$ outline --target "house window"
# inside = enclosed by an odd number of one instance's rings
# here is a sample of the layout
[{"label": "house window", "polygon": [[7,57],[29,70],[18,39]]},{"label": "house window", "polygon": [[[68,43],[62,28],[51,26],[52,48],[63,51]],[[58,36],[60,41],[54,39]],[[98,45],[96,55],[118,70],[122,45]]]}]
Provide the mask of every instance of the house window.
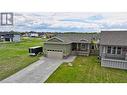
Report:
[{"label": "house window", "polygon": [[112,47],[108,46],[107,53],[111,54],[109,53],[111,53],[111,48]]},{"label": "house window", "polygon": [[121,49],[122,51],[121,47],[118,47],[117,50],[117,54],[121,54]]},{"label": "house window", "polygon": [[86,44],[81,44],[81,48],[83,49],[87,49],[87,48]]},{"label": "house window", "polygon": [[112,54],[116,54],[116,47],[113,47],[112,50]]},{"label": "house window", "polygon": [[85,48],[87,46],[84,44],[82,44],[82,48]]}]

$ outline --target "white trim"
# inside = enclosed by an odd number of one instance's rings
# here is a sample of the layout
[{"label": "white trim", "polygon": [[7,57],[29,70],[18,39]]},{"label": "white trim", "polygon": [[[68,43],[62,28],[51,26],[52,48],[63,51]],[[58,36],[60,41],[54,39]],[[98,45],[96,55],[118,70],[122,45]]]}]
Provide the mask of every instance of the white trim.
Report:
[{"label": "white trim", "polygon": [[[110,54],[112,54],[112,48],[111,46],[107,46],[106,53],[107,53]],[[109,53],[108,53],[108,47],[111,47],[111,52]]]},{"label": "white trim", "polygon": [[84,41],[88,42],[88,40],[86,39],[82,39],[79,41]]},{"label": "white trim", "polygon": [[115,46],[111,46],[111,54],[113,54],[113,49],[114,50],[113,48],[115,47],[115,53],[114,54],[118,54],[116,52],[116,48],[118,47]]},{"label": "white trim", "polygon": [[71,43],[67,43],[55,42],[46,42],[43,44],[64,44],[62,45],[66,44],[70,44]]},{"label": "white trim", "polygon": [[113,61],[123,62],[127,62],[126,60],[112,59],[102,58],[102,60],[110,61],[108,60]]},{"label": "white trim", "polygon": [[[115,52],[114,56],[116,54],[120,55],[122,54],[122,47],[120,46],[108,46],[107,47],[106,53],[111,54],[113,54],[113,48],[116,47]],[[119,54],[117,53],[118,47],[120,47],[121,49],[121,53]],[[108,48],[109,47],[111,47],[111,53],[109,53],[107,52]]]},{"label": "white trim", "polygon": [[[118,49],[118,47],[120,47],[121,49],[121,53],[119,54],[123,54],[122,53],[122,47],[119,46],[116,48]],[[119,55],[118,52],[117,54]]]},{"label": "white trim", "polygon": [[104,45],[103,48],[103,53],[106,53],[106,49]]},{"label": "white trim", "polygon": [[65,42],[63,40],[57,37],[51,37],[53,38],[49,38],[47,41],[51,40],[55,38],[63,42]]}]

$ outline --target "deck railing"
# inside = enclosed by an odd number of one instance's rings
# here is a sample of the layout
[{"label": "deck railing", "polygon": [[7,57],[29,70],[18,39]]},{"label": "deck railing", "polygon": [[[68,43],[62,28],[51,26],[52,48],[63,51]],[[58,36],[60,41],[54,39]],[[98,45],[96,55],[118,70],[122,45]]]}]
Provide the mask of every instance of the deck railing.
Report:
[{"label": "deck railing", "polygon": [[127,69],[127,61],[125,60],[121,60],[107,59],[103,59],[102,57],[101,62],[101,66],[106,67],[116,68],[123,69]]},{"label": "deck railing", "polygon": [[72,55],[87,55],[88,56],[89,55],[89,51],[87,50],[83,51],[72,51]]}]

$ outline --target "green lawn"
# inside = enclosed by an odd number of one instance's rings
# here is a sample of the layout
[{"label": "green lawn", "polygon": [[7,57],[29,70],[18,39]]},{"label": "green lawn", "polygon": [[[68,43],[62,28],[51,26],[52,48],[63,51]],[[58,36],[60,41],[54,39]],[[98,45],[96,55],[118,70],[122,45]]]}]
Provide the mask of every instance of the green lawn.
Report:
[{"label": "green lawn", "polygon": [[34,46],[38,45],[43,46],[43,43],[44,39],[38,38],[22,38],[21,42],[17,43],[11,42],[13,43],[7,42],[9,43],[0,43],[0,80],[1,80],[13,74],[27,66],[34,62],[38,60],[40,56],[32,57],[31,58],[28,54],[28,47]]},{"label": "green lawn", "polygon": [[47,83],[127,83],[127,70],[123,70],[108,68],[101,67],[99,62],[96,56],[82,57],[84,56],[79,56],[72,62],[73,66],[69,66],[68,63],[65,63],[60,66],[48,79],[46,82]]}]

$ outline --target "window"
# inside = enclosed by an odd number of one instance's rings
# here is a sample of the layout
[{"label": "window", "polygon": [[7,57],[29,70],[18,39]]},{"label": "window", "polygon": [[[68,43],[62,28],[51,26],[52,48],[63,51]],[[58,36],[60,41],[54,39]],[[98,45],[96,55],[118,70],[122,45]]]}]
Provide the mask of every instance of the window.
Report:
[{"label": "window", "polygon": [[87,45],[85,44],[81,44],[81,49],[83,50],[87,49]]},{"label": "window", "polygon": [[112,47],[108,46],[107,53],[111,53],[111,48]]},{"label": "window", "polygon": [[117,54],[121,54],[121,49],[122,51],[121,47],[118,47],[117,50]]},{"label": "window", "polygon": [[51,51],[62,52],[62,50],[48,50],[46,51]]},{"label": "window", "polygon": [[112,54],[116,54],[116,47],[113,47],[112,50]]},{"label": "window", "polygon": [[84,44],[82,44],[82,48],[85,48],[87,46]]},{"label": "window", "polygon": [[122,48],[121,47],[117,47],[113,46],[115,47],[108,46],[107,53],[112,54],[121,54],[122,52]]}]

